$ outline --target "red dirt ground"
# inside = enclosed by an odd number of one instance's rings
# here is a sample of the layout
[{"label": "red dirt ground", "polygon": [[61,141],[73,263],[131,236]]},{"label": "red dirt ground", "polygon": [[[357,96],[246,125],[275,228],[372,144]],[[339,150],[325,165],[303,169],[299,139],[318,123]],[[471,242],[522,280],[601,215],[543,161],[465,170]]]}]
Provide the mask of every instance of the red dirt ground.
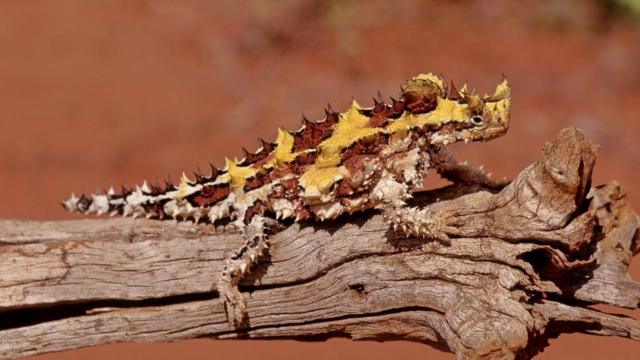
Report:
[{"label": "red dirt ground", "polygon": [[[88,192],[123,182],[129,185],[170,175],[175,179],[183,171],[205,166],[211,160],[220,166],[224,155],[240,156],[240,146],[255,148],[255,137],[274,137],[276,126],[298,127],[301,112],[318,119],[327,101],[340,111],[354,98],[366,105],[378,89],[385,95],[396,95],[401,81],[419,72],[439,71],[459,84],[467,80],[488,93],[505,73],[513,85],[512,128],[507,136],[489,143],[455,147],[459,158],[484,165],[497,176],[511,177],[536,158],[544,142],[568,125],[579,126],[601,147],[595,174],[595,184],[615,179],[624,184],[635,207],[640,211],[640,190],[631,188],[638,180],[640,160],[638,105],[640,101],[640,26],[622,18],[608,16],[590,1],[541,2],[401,1],[285,1],[104,1],[68,1],[41,2],[3,1],[0,5],[0,197],[0,218],[35,219],[71,219],[79,216],[64,213],[57,203],[72,191]],[[215,341],[199,340],[170,344],[119,344],[41,356],[36,359],[113,359],[232,358],[296,359],[355,358],[380,359],[401,354],[405,359],[454,357],[422,345],[408,342],[379,343],[332,340],[320,344],[285,341]],[[640,344],[626,340],[563,334],[540,358],[639,358]],[[633,263],[634,277],[640,279],[640,260]]]}]

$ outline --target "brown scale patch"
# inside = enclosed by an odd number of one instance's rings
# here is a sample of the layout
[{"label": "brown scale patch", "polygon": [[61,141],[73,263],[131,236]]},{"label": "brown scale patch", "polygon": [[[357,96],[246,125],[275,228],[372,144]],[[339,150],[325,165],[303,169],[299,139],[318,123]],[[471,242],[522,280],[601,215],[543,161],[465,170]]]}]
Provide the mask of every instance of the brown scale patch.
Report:
[{"label": "brown scale patch", "polygon": [[447,93],[447,99],[452,100],[458,101],[460,98],[459,92],[456,87],[452,80],[450,83],[448,95]]},{"label": "brown scale patch", "polygon": [[285,198],[290,200],[297,199],[300,191],[298,180],[297,178],[289,178],[280,180],[280,183],[274,185],[268,197],[275,199],[280,199]]},{"label": "brown scale patch", "polygon": [[415,101],[416,102],[407,103],[406,108],[411,112],[415,114],[417,114],[429,112],[435,109],[437,105],[437,102],[432,100],[428,102],[425,98],[421,100]]},{"label": "brown scale patch", "polygon": [[424,113],[431,111],[435,109],[437,105],[437,93],[432,89],[426,88],[428,89],[416,89],[416,90],[403,93],[403,97],[406,109],[411,112],[415,114]]},{"label": "brown scale patch", "polygon": [[275,152],[270,152],[272,153],[266,154],[262,159],[258,160],[251,164],[247,164],[245,165],[244,162],[239,163],[241,164],[240,166],[248,166],[252,165],[255,168],[260,168],[266,163],[270,161],[275,157]]},{"label": "brown scale patch", "polygon": [[473,128],[474,126],[473,124],[466,122],[453,122],[442,125],[438,126],[431,125],[426,127],[425,132],[434,132],[436,131],[441,134],[450,134],[460,130]]},{"label": "brown scale patch", "polygon": [[380,177],[382,165],[380,159],[374,155],[359,155],[347,159],[343,164],[349,171],[350,175],[338,182],[335,191],[336,197],[350,197],[356,194],[369,191],[372,186],[376,184]]},{"label": "brown scale patch", "polygon": [[249,223],[254,216],[263,214],[267,208],[266,204],[262,201],[258,200],[254,202],[254,204],[249,207],[245,213],[245,215],[244,220],[245,224],[250,224]]},{"label": "brown scale patch", "polygon": [[392,114],[390,109],[381,114],[374,114],[370,116],[370,120],[369,125],[372,127],[379,127],[381,128],[386,126],[390,122],[389,118],[393,115]]},{"label": "brown scale patch", "polygon": [[294,210],[296,219],[300,221],[301,220],[305,220],[310,218],[311,216],[311,212],[308,207],[304,203],[304,202],[298,199],[298,200],[294,201]]},{"label": "brown scale patch", "polygon": [[392,113],[390,117],[391,118],[396,118],[400,117],[405,110],[405,104],[403,100],[397,100],[391,97],[392,103],[391,109]]},{"label": "brown scale patch", "polygon": [[372,165],[374,166],[379,165],[380,161],[378,157],[373,155],[357,155],[359,156],[354,156],[344,161],[343,165],[349,170],[350,174],[363,173],[365,172],[365,165]]},{"label": "brown scale patch", "polygon": [[348,159],[354,156],[360,155],[377,154],[381,151],[382,147],[387,143],[388,138],[388,134],[378,134],[378,135],[362,139],[353,144],[343,151],[342,156],[343,159]]},{"label": "brown scale patch", "polygon": [[253,154],[244,148],[242,148],[244,155],[244,160],[238,163],[239,166],[248,166],[253,164],[264,163],[267,157],[271,154],[275,148],[275,144],[268,142],[260,138],[258,139],[261,144],[261,149]]},{"label": "brown scale patch", "polygon": [[266,171],[259,171],[254,175],[246,179],[246,181],[243,190],[246,192],[260,187],[267,183],[269,180],[269,173]]},{"label": "brown scale patch", "polygon": [[371,127],[385,127],[390,121],[390,119],[393,115],[393,111],[392,107],[384,103],[381,97],[374,97],[373,99],[374,103],[373,107],[360,110],[362,114],[370,118],[369,125]]},{"label": "brown scale patch", "polygon": [[455,132],[456,130],[456,124],[454,123],[450,123],[440,126],[440,128],[438,130],[439,133],[444,134],[451,134]]},{"label": "brown scale patch", "polygon": [[210,206],[224,199],[228,196],[230,192],[230,188],[229,184],[218,184],[214,185],[208,185],[204,186],[201,190],[187,197],[187,199],[192,205],[202,207]]},{"label": "brown scale patch", "polygon": [[401,88],[402,92],[402,97],[404,101],[406,109],[414,113],[424,113],[433,110],[437,105],[437,98],[445,96],[446,89],[442,89],[432,81],[424,79],[413,79],[404,83]]},{"label": "brown scale patch", "polygon": [[436,126],[428,125],[427,126],[419,127],[411,129],[412,145],[411,147],[413,147],[414,143],[418,141],[421,138],[423,138],[427,136],[440,126]]},{"label": "brown scale patch", "polygon": [[282,188],[284,189],[284,197],[291,199],[297,197],[300,191],[299,185],[298,178],[290,178],[281,181]]},{"label": "brown scale patch", "polygon": [[[218,177],[221,174],[225,173],[225,171],[220,170],[213,165],[214,164],[209,163],[211,170],[211,175],[205,175],[199,167],[193,172],[194,178],[195,176],[195,181],[188,181],[188,185],[194,186],[198,184],[202,185],[207,183]],[[176,189],[171,179],[167,179],[165,182],[165,187],[162,193],[165,193]]]},{"label": "brown scale patch", "polygon": [[289,164],[289,166],[294,174],[302,174],[308,166],[314,163],[317,157],[317,153],[315,150],[311,152],[307,152],[297,155],[295,159]]},{"label": "brown scale patch", "polygon": [[374,97],[373,96],[374,105],[372,109],[373,113],[376,114],[382,113],[383,111],[387,110],[388,107],[384,102],[380,93],[381,92],[378,92],[378,96]]},{"label": "brown scale patch", "polygon": [[304,121],[304,128],[300,131],[294,134],[293,152],[297,152],[308,149],[316,148],[320,143],[331,135],[335,124],[329,121],[317,122],[310,121],[305,118]]},{"label": "brown scale patch", "polygon": [[340,117],[339,113],[335,112],[329,104],[328,106],[325,110],[325,120],[318,123],[323,123],[323,122],[331,126],[332,126],[338,123]]},{"label": "brown scale patch", "polygon": [[164,208],[162,204],[157,202],[153,202],[153,203],[148,202],[144,204],[142,204],[142,206],[146,213],[151,214],[152,214],[154,218],[161,219],[165,218]]},{"label": "brown scale patch", "polygon": [[223,171],[214,166],[212,163],[209,163],[211,171],[211,176],[210,174],[209,179],[214,179],[218,177]]},{"label": "brown scale patch", "polygon": [[291,166],[292,168],[292,163],[286,163],[268,170],[268,178],[272,181],[276,181],[287,175],[291,174],[292,173]]},{"label": "brown scale patch", "polygon": [[352,184],[350,180],[351,179],[341,179],[337,184],[335,188],[335,193],[337,197],[348,197],[353,195],[358,191]]},{"label": "brown scale patch", "polygon": [[285,196],[285,191],[284,187],[280,184],[275,184],[271,189],[271,191],[269,195],[269,198],[278,199],[284,198]]}]

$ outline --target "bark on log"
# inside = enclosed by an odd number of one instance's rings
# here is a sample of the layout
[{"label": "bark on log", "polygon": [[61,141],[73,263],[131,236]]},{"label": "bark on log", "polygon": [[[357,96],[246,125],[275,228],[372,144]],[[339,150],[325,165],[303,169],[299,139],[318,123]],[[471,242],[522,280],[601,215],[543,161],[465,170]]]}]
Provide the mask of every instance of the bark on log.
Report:
[{"label": "bark on log", "polygon": [[14,358],[99,344],[127,341],[163,342],[198,337],[233,338],[292,338],[304,340],[346,335],[354,339],[409,339],[457,353],[459,358],[530,358],[547,345],[547,340],[566,331],[640,339],[640,321],[591,308],[592,304],[605,304],[632,309],[640,306],[640,284],[632,280],[626,271],[632,256],[639,251],[638,219],[617,182],[591,188],[590,179],[596,156],[594,147],[578,129],[565,129],[545,147],[539,160],[502,189],[490,189],[480,185],[460,184],[421,193],[415,201],[422,206],[448,214],[454,226],[452,246],[412,239],[402,239],[393,233],[375,212],[324,223],[295,224],[271,238],[271,254],[241,287],[248,296],[249,325],[240,331],[229,326],[216,293],[212,289],[226,257],[243,243],[238,233],[216,232],[210,225],[122,219],[48,222],[0,221],[0,358]]}]

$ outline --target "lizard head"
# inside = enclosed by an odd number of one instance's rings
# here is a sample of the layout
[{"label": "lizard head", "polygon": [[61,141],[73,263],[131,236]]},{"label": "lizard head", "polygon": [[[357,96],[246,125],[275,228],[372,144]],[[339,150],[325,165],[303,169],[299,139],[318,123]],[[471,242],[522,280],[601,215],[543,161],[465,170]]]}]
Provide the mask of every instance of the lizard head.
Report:
[{"label": "lizard head", "polygon": [[417,122],[428,126],[431,136],[430,143],[436,145],[445,145],[456,142],[486,141],[503,135],[509,129],[510,93],[510,87],[505,77],[497,86],[493,94],[481,96],[472,91],[468,90],[466,84],[458,91],[452,83],[447,87],[442,78],[430,73],[428,74],[421,74],[406,82],[402,88],[403,98],[408,109],[413,113],[419,113]]},{"label": "lizard head", "polygon": [[508,82],[505,77],[497,86],[493,94],[481,96],[472,93],[468,93],[464,87],[459,93],[460,97],[458,103],[463,109],[466,116],[461,123],[456,126],[456,140],[461,141],[484,141],[492,139],[502,135],[508,130],[510,119],[510,87]]}]

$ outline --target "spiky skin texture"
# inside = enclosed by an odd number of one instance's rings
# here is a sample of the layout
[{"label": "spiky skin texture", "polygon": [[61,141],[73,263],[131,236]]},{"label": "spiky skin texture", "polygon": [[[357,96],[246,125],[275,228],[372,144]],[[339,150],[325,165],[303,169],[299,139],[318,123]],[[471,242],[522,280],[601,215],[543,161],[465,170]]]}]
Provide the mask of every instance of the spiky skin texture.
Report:
[{"label": "spiky skin texture", "polygon": [[374,208],[383,209],[386,218],[394,227],[412,235],[447,240],[440,220],[426,218],[418,210],[404,208],[412,190],[420,186],[431,164],[432,155],[439,152],[442,147],[455,142],[484,141],[503,135],[509,127],[510,89],[505,78],[491,95],[479,96],[463,87],[458,92],[453,85],[448,87],[441,77],[430,73],[419,75],[403,84],[401,98],[388,105],[376,98],[372,107],[364,108],[355,102],[343,113],[337,113],[329,108],[323,121],[315,122],[304,119],[301,128],[292,133],[280,129],[274,143],[262,141],[262,145],[254,154],[245,150],[246,156],[240,160],[225,159],[226,167],[220,170],[213,167],[210,176],[198,174],[192,181],[183,174],[177,187],[169,183],[165,187],[144,185],[117,194],[111,189],[105,194],[77,197],[73,195],[62,204],[67,210],[101,214],[121,214],[125,216],[215,222],[230,221],[243,231],[247,242],[228,262],[218,287],[226,305],[230,321],[237,326],[246,315],[243,299],[237,289],[237,284],[268,248],[265,232],[271,223],[291,219],[298,221],[309,219],[326,220],[348,213]]}]

